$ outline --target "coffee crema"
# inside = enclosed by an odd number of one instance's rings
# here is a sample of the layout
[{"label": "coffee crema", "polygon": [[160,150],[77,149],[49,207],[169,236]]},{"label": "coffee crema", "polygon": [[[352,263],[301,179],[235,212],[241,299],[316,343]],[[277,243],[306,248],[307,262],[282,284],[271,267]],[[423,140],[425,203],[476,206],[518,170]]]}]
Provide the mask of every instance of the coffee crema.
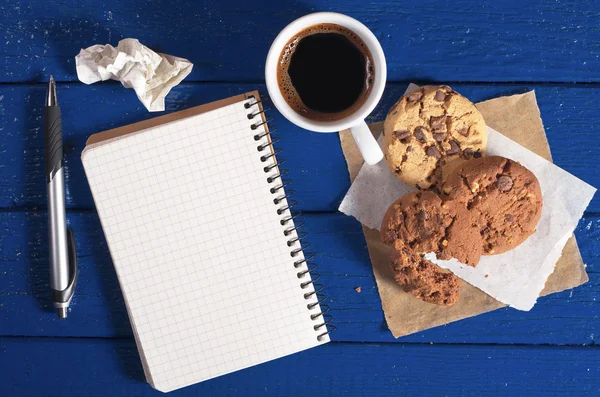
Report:
[{"label": "coffee crema", "polygon": [[297,113],[312,120],[319,121],[337,121],[349,116],[359,109],[370,95],[375,77],[373,58],[368,48],[358,35],[346,27],[335,24],[318,24],[306,28],[290,39],[279,56],[277,75],[279,89],[288,105]]}]

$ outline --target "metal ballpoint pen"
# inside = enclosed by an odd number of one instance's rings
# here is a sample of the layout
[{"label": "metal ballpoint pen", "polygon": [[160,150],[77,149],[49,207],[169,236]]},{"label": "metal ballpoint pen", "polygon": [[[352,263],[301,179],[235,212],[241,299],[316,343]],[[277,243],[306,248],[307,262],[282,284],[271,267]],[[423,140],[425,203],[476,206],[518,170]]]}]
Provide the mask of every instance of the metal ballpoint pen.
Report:
[{"label": "metal ballpoint pen", "polygon": [[50,276],[53,303],[57,310],[59,318],[65,318],[73,295],[77,280],[77,262],[74,235],[72,228],[67,229],[66,220],[64,175],[63,169],[62,126],[61,112],[56,95],[56,85],[54,79],[50,76],[44,115],[45,149],[46,156],[45,161],[47,184],[49,228]]}]

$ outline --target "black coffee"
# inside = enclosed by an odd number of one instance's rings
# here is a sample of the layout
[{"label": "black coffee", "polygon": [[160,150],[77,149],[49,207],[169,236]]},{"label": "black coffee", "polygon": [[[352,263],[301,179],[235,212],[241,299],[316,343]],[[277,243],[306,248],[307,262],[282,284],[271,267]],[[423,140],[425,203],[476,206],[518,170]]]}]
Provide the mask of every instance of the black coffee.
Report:
[{"label": "black coffee", "polygon": [[374,72],[372,55],[361,39],[352,31],[339,25],[331,24],[322,24],[312,26],[300,32],[287,43],[279,58],[278,79],[279,88],[289,106],[302,115],[315,121],[333,121],[343,119],[361,107],[370,94],[374,77]]}]

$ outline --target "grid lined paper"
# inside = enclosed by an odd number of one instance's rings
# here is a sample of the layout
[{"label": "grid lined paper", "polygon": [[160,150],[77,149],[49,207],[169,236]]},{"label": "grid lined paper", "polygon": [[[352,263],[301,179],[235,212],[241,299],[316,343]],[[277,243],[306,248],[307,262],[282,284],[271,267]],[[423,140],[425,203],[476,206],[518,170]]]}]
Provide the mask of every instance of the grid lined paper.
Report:
[{"label": "grid lined paper", "polygon": [[194,116],[90,146],[83,151],[82,160],[127,306],[148,381],[158,390],[168,391],[287,355],[327,342],[328,336],[316,339],[325,329],[314,330],[314,326],[323,322],[322,316],[312,320],[310,315],[320,313],[319,305],[309,311],[307,304],[316,302],[315,296],[305,299],[304,294],[312,291],[312,284],[302,290],[300,283],[311,280],[309,274],[299,279],[297,273],[307,268],[305,264],[296,270],[293,263],[303,256],[291,257],[290,251],[298,247],[298,242],[289,247],[287,243],[295,234],[284,236],[284,229],[293,228],[292,220],[283,227],[279,222],[290,213],[277,214],[277,209],[288,206],[284,200],[276,206],[272,199],[286,194],[281,189],[274,195],[269,189],[281,184],[280,178],[269,184],[266,177],[277,174],[277,169],[265,174],[263,167],[274,163],[274,157],[262,163],[261,156],[270,152],[270,147],[259,153],[257,145],[267,142],[267,137],[255,142],[251,125],[257,121],[246,116],[259,111],[257,105],[245,108],[250,99]]}]

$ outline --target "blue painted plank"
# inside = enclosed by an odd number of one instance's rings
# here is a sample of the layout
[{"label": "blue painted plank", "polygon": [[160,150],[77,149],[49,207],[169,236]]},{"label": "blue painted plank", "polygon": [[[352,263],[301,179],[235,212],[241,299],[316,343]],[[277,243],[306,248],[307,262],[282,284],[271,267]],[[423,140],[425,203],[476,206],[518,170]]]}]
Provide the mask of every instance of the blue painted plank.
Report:
[{"label": "blue painted plank", "polygon": [[539,0],[525,2],[518,0],[472,2],[467,0],[450,1],[428,0],[388,0],[384,2],[365,2],[358,0],[311,1],[239,0],[194,2],[179,0],[163,3],[141,0],[124,2],[94,0],[21,3],[8,2],[0,7],[0,41],[3,45],[0,61],[0,82],[41,81],[52,73],[64,82],[76,80],[74,58],[82,47],[110,42],[115,45],[120,38],[135,37],[156,50],[188,58],[196,65],[189,80],[204,81],[262,80],[265,58],[271,42],[282,28],[297,17],[316,11],[334,11],[346,13],[360,20],[371,28],[380,41],[387,56],[390,80],[486,81],[547,81],[578,82],[599,81],[600,56],[598,19],[600,4],[592,0],[574,0],[555,2]]},{"label": "blue painted plank", "polygon": [[[124,337],[132,334],[115,273],[97,217],[93,212],[69,213],[69,221],[76,231],[80,268],[79,285],[68,320],[58,321],[49,299],[46,224],[46,213],[42,211],[30,212],[0,212],[0,335]],[[398,342],[573,344],[594,344],[600,328],[600,217],[585,217],[576,232],[591,281],[580,288],[541,298],[532,311],[522,312],[511,309],[503,309],[399,339]],[[332,336],[335,341],[363,341],[394,342],[393,337],[386,327],[361,228],[355,220],[340,214],[305,214],[307,241],[311,243],[310,251],[315,253],[328,303],[338,328]],[[361,293],[355,292],[355,287],[361,287]]]},{"label": "blue painted plank", "polygon": [[[596,90],[593,85],[500,85],[458,85],[454,87],[474,101],[480,101],[498,96],[524,92],[535,88],[555,161],[558,165],[595,186],[600,186],[600,153],[596,149],[600,128],[597,121]],[[0,85],[0,130],[3,138],[0,143],[0,207],[11,208],[46,207],[45,179],[43,168],[43,100],[45,84],[32,85]],[[67,204],[73,208],[93,208],[93,203],[80,161],[80,154],[88,136],[93,133],[156,116],[146,111],[136,98],[132,90],[125,90],[117,84],[108,83],[90,87],[79,84],[63,84],[59,86],[59,99],[62,105],[66,148]],[[285,167],[290,170],[289,176],[301,209],[313,211],[335,211],[350,185],[346,164],[341,151],[337,134],[321,134],[308,132],[293,126],[279,115],[273,125],[279,127],[280,146],[285,151],[280,155],[287,160]],[[179,110],[257,88],[264,90],[264,86],[252,84],[182,84],[173,90],[167,101],[167,111]],[[403,94],[406,84],[389,84],[381,103],[369,118],[371,122],[383,120],[388,109]],[[589,211],[600,212],[600,195],[590,204]]]},{"label": "blue painted plank", "polygon": [[[172,392],[168,396],[223,396],[227,395],[270,396],[276,395],[295,396],[322,396],[339,395],[372,396],[412,395],[509,396],[598,396],[600,392],[600,357],[597,347],[497,346],[408,345],[392,345],[332,343]],[[145,383],[142,369],[133,340],[113,340],[37,338],[0,339],[0,352],[5,359],[0,364],[3,380],[0,384],[0,396],[63,396],[67,395],[106,396],[164,396]]]}]

